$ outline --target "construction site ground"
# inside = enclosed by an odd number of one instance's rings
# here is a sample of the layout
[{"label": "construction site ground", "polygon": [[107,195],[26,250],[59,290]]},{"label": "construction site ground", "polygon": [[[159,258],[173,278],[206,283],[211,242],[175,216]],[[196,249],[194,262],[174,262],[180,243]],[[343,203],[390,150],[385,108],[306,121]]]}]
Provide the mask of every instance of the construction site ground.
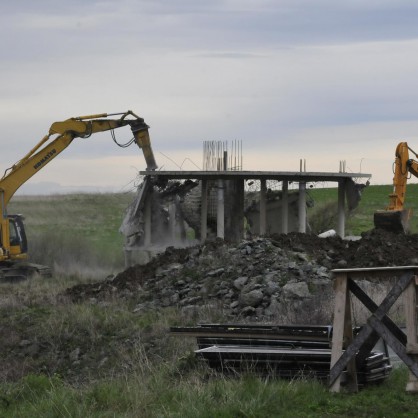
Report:
[{"label": "construction site ground", "polygon": [[[370,231],[357,241],[346,241],[336,237],[322,239],[312,235],[294,233],[232,244],[217,240],[198,246],[182,249],[169,248],[146,265],[131,267],[113,277],[90,283],[76,285],[62,292],[51,302],[44,295],[45,303],[35,302],[22,306],[10,308],[0,321],[1,348],[0,375],[4,381],[17,379],[30,372],[62,375],[71,380],[85,380],[101,374],[125,370],[131,362],[132,350],[144,350],[153,358],[165,358],[170,339],[167,330],[170,325],[194,325],[200,322],[253,322],[330,324],[332,312],[332,283],[330,270],[334,268],[406,265],[418,264],[418,235],[395,235],[378,231]],[[81,313],[89,317],[90,325],[71,321]],[[113,325],[106,315],[115,315]],[[155,329],[151,325],[155,319],[159,324]]]}]

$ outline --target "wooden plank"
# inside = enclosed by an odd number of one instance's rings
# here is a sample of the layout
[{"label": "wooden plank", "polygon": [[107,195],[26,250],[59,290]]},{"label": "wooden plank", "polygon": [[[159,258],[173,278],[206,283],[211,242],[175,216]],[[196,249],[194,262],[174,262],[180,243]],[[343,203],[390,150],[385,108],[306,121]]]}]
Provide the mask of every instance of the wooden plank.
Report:
[{"label": "wooden plank", "polygon": [[[348,284],[349,289],[370,312],[372,313],[377,312],[378,306],[353,280],[349,279]],[[356,358],[358,363],[362,363],[369,355],[371,351],[378,341],[380,337],[376,332],[372,332],[369,338],[365,341],[363,345],[360,349],[358,353]],[[405,345],[407,339],[404,333],[389,317],[385,315],[382,319],[382,321],[385,325],[397,338],[400,341]]]},{"label": "wooden plank", "polygon": [[[378,309],[378,306],[353,280],[349,279],[348,283],[349,289],[370,312],[373,313]],[[385,315],[382,319],[382,321],[389,330],[405,345],[407,341],[407,338],[405,334],[389,317]]]},{"label": "wooden plank", "polygon": [[402,275],[389,292],[376,311],[375,310],[374,316],[381,321],[386,315],[388,311],[406,288],[409,284],[414,276],[413,272],[407,272]]},{"label": "wooden plank", "polygon": [[[351,359],[355,358],[357,353],[360,348],[369,337],[373,330],[369,325],[365,325],[356,336],[351,344],[347,348],[345,351],[331,367],[329,381],[331,392],[334,386],[336,381],[338,381],[341,374],[344,370]],[[338,390],[339,388],[337,384]]]},{"label": "wooden plank", "polygon": [[[348,290],[347,295],[345,303],[345,313],[344,334],[344,338],[343,345],[345,349],[353,340],[353,330],[351,308],[351,300]],[[351,392],[357,392],[358,390],[357,377],[356,358],[354,357],[347,363],[347,390]]]},{"label": "wooden plank", "polygon": [[406,392],[413,393],[418,393],[418,381],[409,381],[406,386]]},{"label": "wooden plank", "polygon": [[413,354],[418,355],[418,344],[415,344],[407,343],[406,348],[406,352],[409,354]]},{"label": "wooden plank", "polygon": [[417,318],[416,305],[417,301],[415,279],[409,285],[405,291],[404,298],[405,312],[406,328],[407,340],[408,344],[414,344],[414,345],[418,343],[417,338]]},{"label": "wooden plank", "polygon": [[372,273],[376,272],[376,273],[388,271],[391,272],[396,272],[401,273],[406,271],[407,270],[413,270],[418,271],[418,266],[414,265],[412,265],[407,266],[396,266],[382,267],[360,268],[339,269],[335,269],[331,270],[331,272],[336,274],[336,275],[348,273],[352,273],[363,272]]},{"label": "wooden plank", "polygon": [[[348,363],[368,339],[373,332],[373,328],[368,324],[361,329],[359,333],[341,356],[336,362],[331,364],[330,376],[329,380],[330,390],[333,390],[334,384],[337,389],[336,391],[339,391],[339,384],[337,383],[341,374],[346,367]],[[373,316],[380,321],[409,284],[413,276],[413,272],[405,272],[395,284],[376,311]],[[344,326],[342,321],[336,326]],[[334,327],[336,324],[334,319]]]},{"label": "wooden plank", "polygon": [[418,365],[412,357],[407,354],[405,346],[400,343],[396,338],[385,326],[379,319],[372,315],[368,320],[368,322],[387,343],[399,357],[408,367],[413,374],[418,378]]},{"label": "wooden plank", "polygon": [[[347,281],[347,275],[343,273],[337,276],[334,281],[335,298],[334,313],[333,332],[331,356],[330,369],[332,370],[340,357],[343,350],[343,343],[345,324],[346,305],[348,296]],[[342,370],[330,383],[330,391],[335,392],[340,392],[340,383]]]},{"label": "wooden plank", "polygon": [[[416,285],[417,275],[414,279],[408,286],[404,293],[405,316],[407,340],[407,352],[410,353],[414,362],[418,362],[418,352],[417,329],[417,289]],[[409,392],[416,392],[418,385],[418,375],[414,373],[410,373],[406,389]]]}]

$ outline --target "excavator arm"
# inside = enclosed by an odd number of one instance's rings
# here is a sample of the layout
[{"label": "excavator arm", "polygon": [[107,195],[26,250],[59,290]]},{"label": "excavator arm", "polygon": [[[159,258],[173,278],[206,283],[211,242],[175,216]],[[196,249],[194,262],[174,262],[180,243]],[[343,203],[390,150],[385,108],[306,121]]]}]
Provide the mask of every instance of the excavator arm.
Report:
[{"label": "excavator arm", "polygon": [[408,146],[407,142],[402,142],[397,145],[395,155],[393,185],[393,191],[389,196],[389,206],[384,210],[375,212],[374,217],[374,224],[376,228],[383,229],[393,232],[407,232],[412,211],[404,208],[408,180],[411,175],[418,177],[418,162],[410,158],[410,151],[418,159],[418,155]]},{"label": "excavator arm", "polygon": [[[112,131],[117,128],[129,125],[134,136],[133,141],[142,149],[147,165],[147,170],[155,170],[157,167],[151,146],[148,130],[148,125],[139,117],[131,111],[122,113],[102,114],[76,117],[52,124],[49,131],[25,156],[6,171],[0,181],[0,214],[1,230],[0,237],[1,241],[0,260],[23,258],[27,255],[21,253],[18,249],[14,249],[10,242],[10,218],[7,214],[7,204],[18,189],[22,185],[68,147],[75,138],[86,138],[96,133],[107,131]],[[113,116],[121,116],[116,119],[108,118]]]}]

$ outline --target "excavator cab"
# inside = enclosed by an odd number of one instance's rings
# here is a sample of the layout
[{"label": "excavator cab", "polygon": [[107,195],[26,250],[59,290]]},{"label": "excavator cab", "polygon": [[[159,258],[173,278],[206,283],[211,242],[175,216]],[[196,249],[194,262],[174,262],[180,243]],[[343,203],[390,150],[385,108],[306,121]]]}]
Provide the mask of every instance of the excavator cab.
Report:
[{"label": "excavator cab", "polygon": [[24,219],[22,215],[8,215],[9,222],[10,244],[10,253],[12,257],[16,256],[19,258],[26,258],[27,250],[28,250],[27,241],[23,220]]},{"label": "excavator cab", "polygon": [[22,215],[7,215],[6,222],[9,222],[5,226],[6,229],[8,226],[8,232],[4,234],[0,234],[3,240],[5,235],[9,237],[9,242],[6,246],[4,242],[0,242],[1,248],[1,256],[7,259],[26,259],[28,246],[27,245],[27,240],[23,220],[24,219]]},{"label": "excavator cab", "polygon": [[[12,282],[24,280],[34,275],[39,275],[45,277],[52,277],[52,272],[50,267],[38,264],[27,262],[28,254],[27,255],[28,248],[26,235],[22,215],[7,215],[8,226],[9,230],[7,235],[9,236],[9,247],[6,251],[6,246],[1,243],[0,270],[0,282],[5,281]],[[20,262],[14,262],[18,260]]]}]

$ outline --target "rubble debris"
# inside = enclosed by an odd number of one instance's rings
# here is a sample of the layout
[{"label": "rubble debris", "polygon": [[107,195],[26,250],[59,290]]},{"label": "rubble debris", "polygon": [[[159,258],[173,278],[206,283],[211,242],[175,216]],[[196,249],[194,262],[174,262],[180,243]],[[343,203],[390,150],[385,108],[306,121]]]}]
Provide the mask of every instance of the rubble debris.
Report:
[{"label": "rubble debris", "polygon": [[[319,238],[315,235],[295,233],[274,235],[270,238],[260,238],[243,241],[236,246],[219,239],[189,248],[176,249],[171,247],[145,265],[132,266],[111,279],[96,283],[79,285],[67,290],[67,294],[75,301],[94,299],[103,299],[109,296],[122,298],[131,297],[140,305],[145,304],[154,308],[173,306],[185,308],[191,312],[200,307],[216,305],[226,318],[246,318],[263,319],[285,318],[312,323],[327,323],[331,317],[333,292],[330,269],[338,268],[390,266],[418,264],[418,235],[399,235],[380,230],[372,230],[362,235],[362,239],[357,241],[346,241],[338,237]],[[289,317],[290,312],[300,316]]]}]

